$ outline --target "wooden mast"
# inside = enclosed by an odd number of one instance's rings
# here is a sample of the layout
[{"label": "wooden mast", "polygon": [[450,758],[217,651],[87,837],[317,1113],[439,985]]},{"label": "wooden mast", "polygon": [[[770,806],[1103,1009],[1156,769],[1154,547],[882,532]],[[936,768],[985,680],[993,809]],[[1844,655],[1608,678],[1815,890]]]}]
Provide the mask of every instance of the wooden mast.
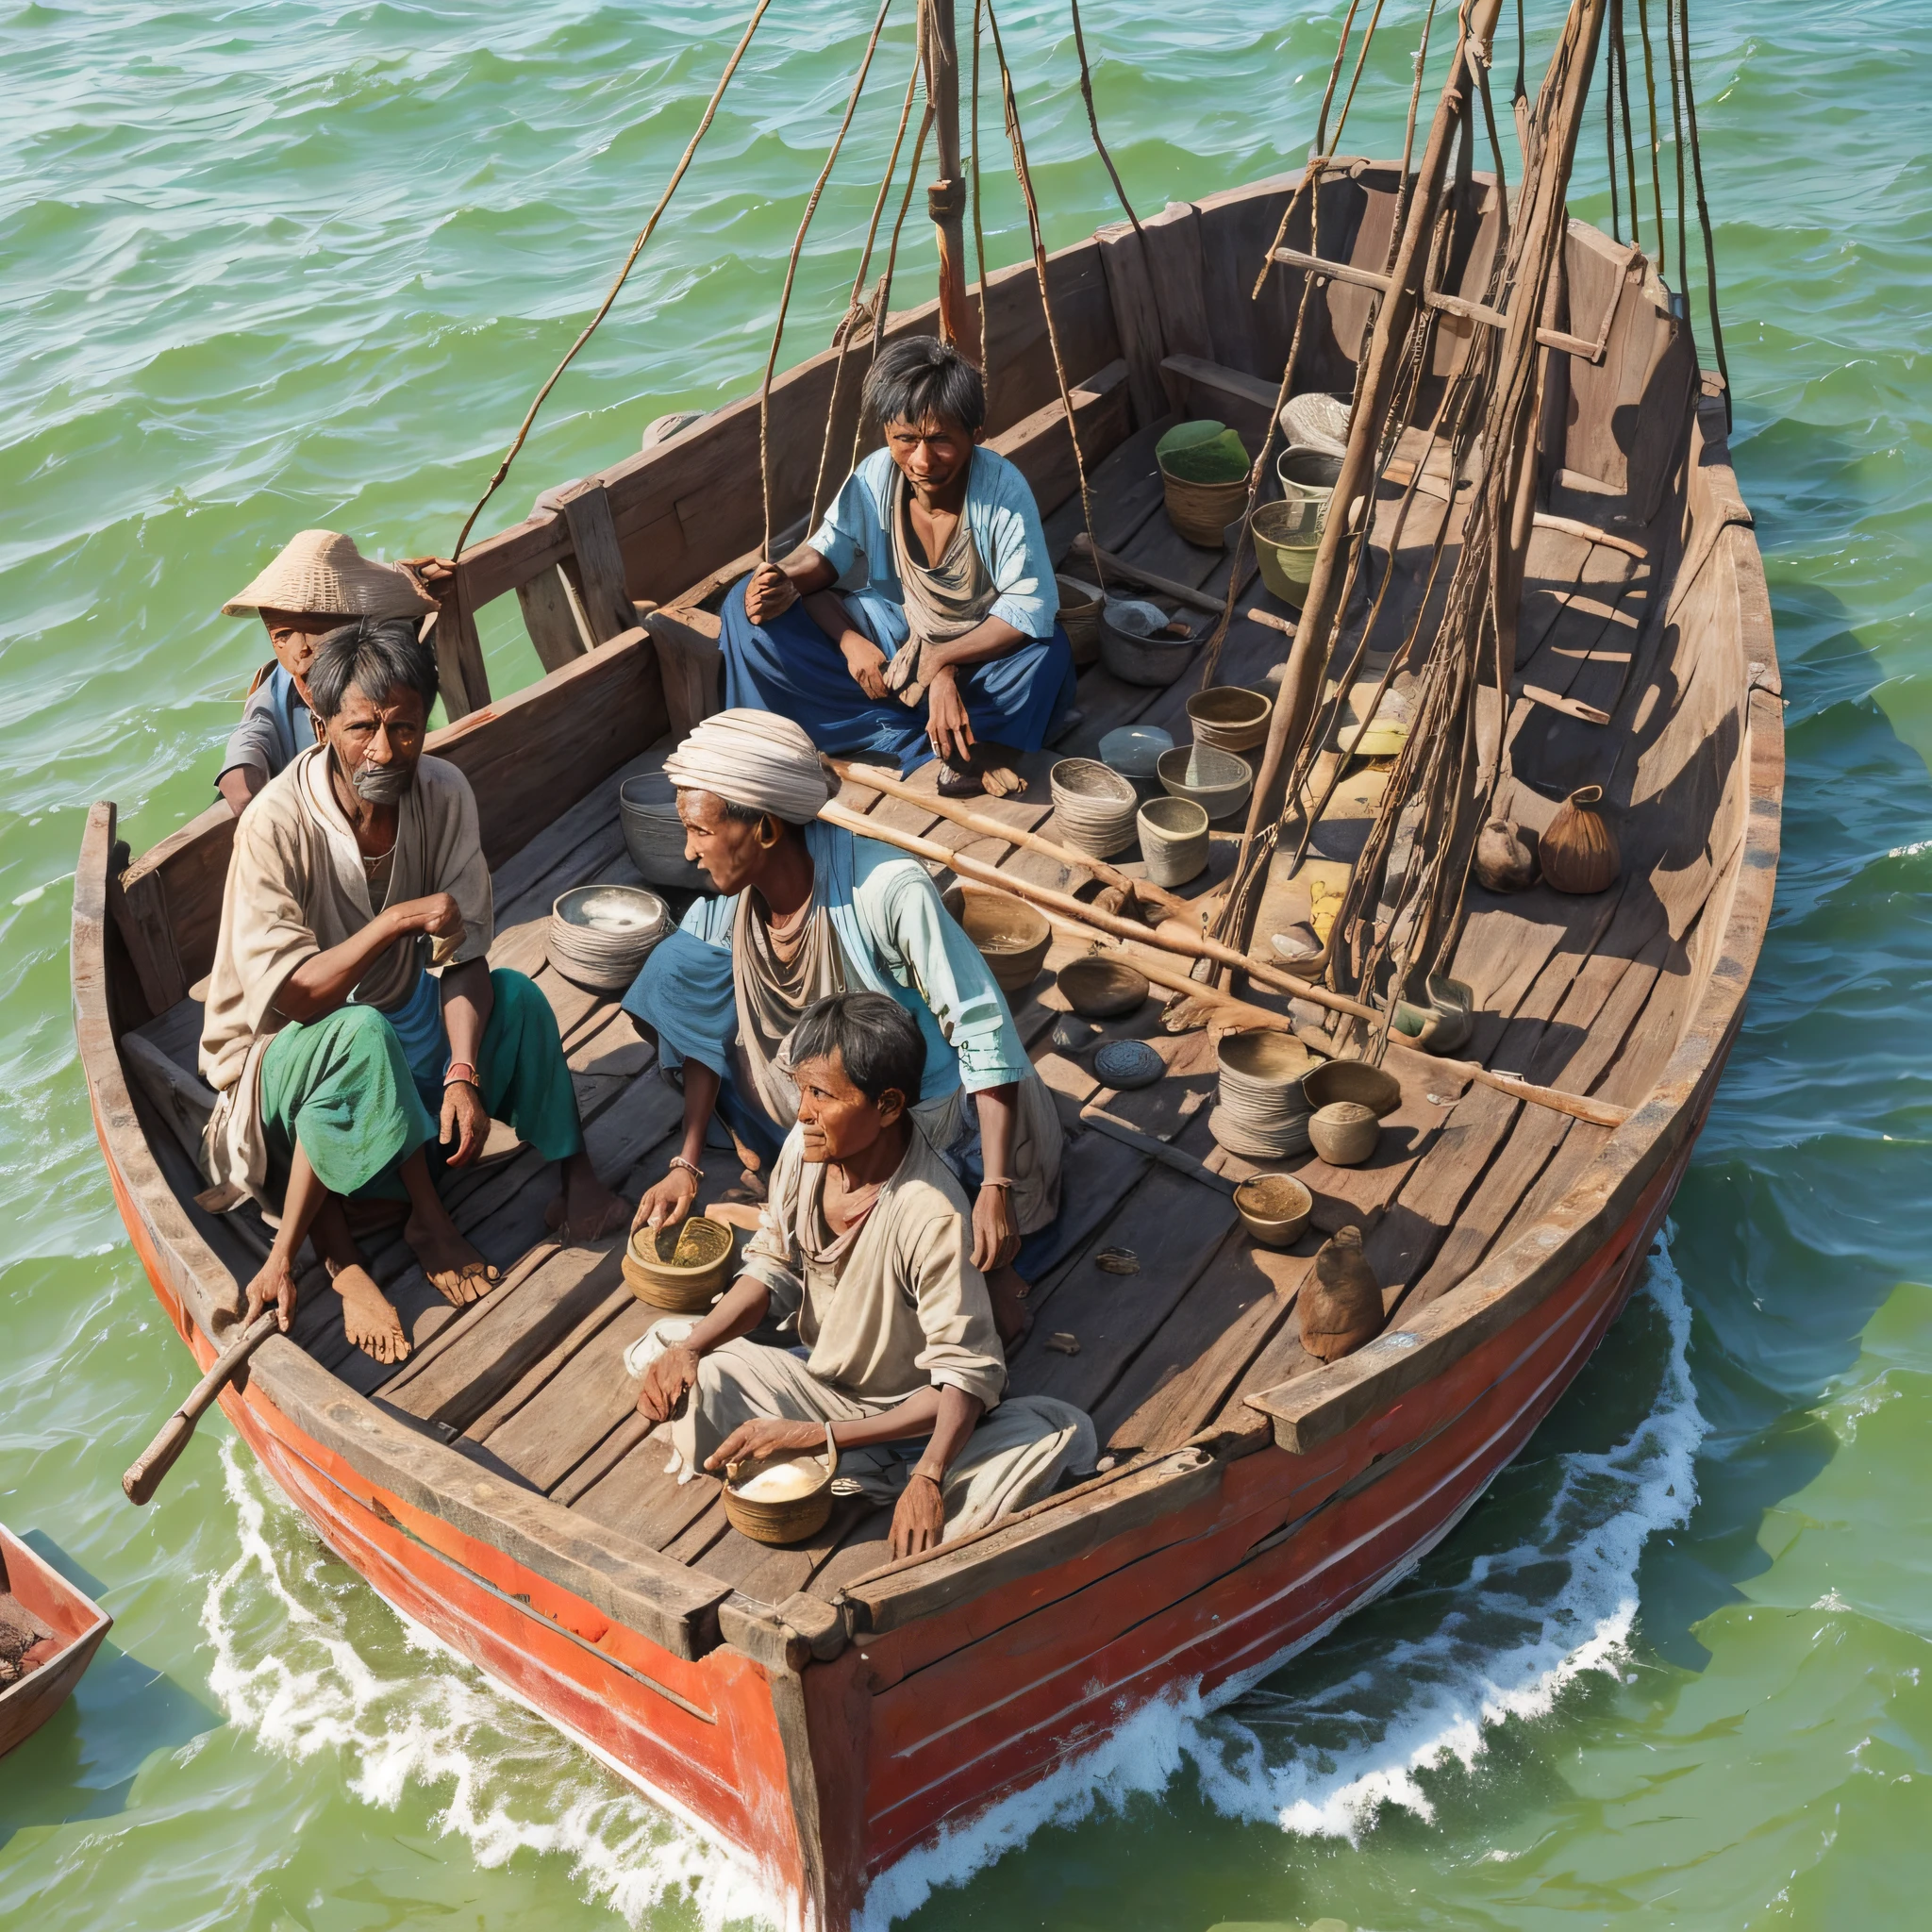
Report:
[{"label": "wooden mast", "polygon": [[935,226],[939,257],[939,296],[941,335],[976,363],[982,361],[977,315],[968,299],[963,219],[966,207],[966,188],[961,158],[959,117],[959,73],[954,0],[919,0],[929,98],[934,108],[938,176],[927,188],[928,211]]}]

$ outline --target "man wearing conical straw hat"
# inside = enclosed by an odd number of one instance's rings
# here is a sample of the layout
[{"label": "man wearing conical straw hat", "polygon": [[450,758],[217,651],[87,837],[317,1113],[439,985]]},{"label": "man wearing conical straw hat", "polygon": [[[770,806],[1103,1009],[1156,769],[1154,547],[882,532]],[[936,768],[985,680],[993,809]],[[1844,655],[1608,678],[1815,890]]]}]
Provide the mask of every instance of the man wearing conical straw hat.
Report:
[{"label": "man wearing conical straw hat", "polygon": [[974,1266],[987,1276],[1002,1335],[1010,1342],[1024,1330],[1025,1281],[1046,1262],[1060,1199],[1062,1132],[1052,1098],[1030,1060],[1005,997],[975,945],[946,910],[924,865],[883,844],[816,819],[836,785],[802,725],[767,712],[741,708],[706,718],[666,761],[691,858],[708,873],[720,896],[696,900],[680,928],[654,950],[623,1005],[657,1034],[662,1065],[684,1084],[686,1137],[664,1177],[640,1202],[639,1225],[673,1226],[693,1208],[700,1187],[707,1129],[714,1108],[765,1174],[798,1116],[788,1054],[790,1036],[813,1003],[845,991],[885,992],[908,1010],[926,1042],[923,1086],[910,1106],[914,1121],[969,1192]]},{"label": "man wearing conical straw hat", "polygon": [[222,615],[260,617],[275,658],[258,674],[237,729],[229,738],[215,786],[237,815],[272,778],[317,741],[307,680],[317,645],[325,635],[360,618],[424,618],[440,608],[408,569],[363,558],[352,538],[325,529],[299,532],[265,569],[222,607]]}]

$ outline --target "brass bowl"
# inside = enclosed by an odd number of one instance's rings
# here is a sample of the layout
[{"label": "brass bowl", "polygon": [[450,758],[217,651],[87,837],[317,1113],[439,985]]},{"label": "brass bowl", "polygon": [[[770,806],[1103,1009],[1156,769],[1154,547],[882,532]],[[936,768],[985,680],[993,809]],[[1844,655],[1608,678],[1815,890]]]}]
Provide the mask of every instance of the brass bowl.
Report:
[{"label": "brass bowl", "polygon": [[800,1542],[818,1533],[829,1519],[833,1499],[832,1484],[838,1466],[838,1452],[828,1424],[823,1460],[817,1452],[791,1450],[728,1466],[722,1499],[728,1523],[740,1533],[764,1545],[782,1546]]},{"label": "brass bowl", "polygon": [[648,1305],[674,1313],[699,1313],[708,1310],[726,1281],[733,1258],[734,1238],[731,1227],[702,1215],[691,1217],[674,1227],[632,1230],[621,1270],[637,1299]]}]

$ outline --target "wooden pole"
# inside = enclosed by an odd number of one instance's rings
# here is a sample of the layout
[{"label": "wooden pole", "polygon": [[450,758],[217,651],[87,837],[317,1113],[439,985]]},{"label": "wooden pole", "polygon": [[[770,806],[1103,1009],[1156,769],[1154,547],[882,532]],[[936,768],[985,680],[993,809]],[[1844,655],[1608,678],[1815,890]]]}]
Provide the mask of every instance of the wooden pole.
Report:
[{"label": "wooden pole", "polygon": [[1418,305],[1455,134],[1469,108],[1468,62],[1472,42],[1488,50],[1500,11],[1502,0],[1466,0],[1455,56],[1435,114],[1386,296],[1379,309],[1350,427],[1348,441],[1253,792],[1236,878],[1243,879],[1255,839],[1267,817],[1280,807],[1275,795],[1285,758],[1305,736],[1321,690],[1328,640],[1344,589],[1344,551],[1357,526],[1367,522],[1376,457],[1392,400],[1404,344]]},{"label": "wooden pole", "polygon": [[935,226],[939,258],[939,296],[941,337],[977,365],[983,361],[977,313],[968,300],[963,221],[966,206],[966,189],[961,158],[959,117],[959,72],[954,0],[921,0],[926,63],[928,98],[934,109],[938,177],[927,188],[928,211]]},{"label": "wooden pole", "polygon": [[[1383,1017],[1371,1007],[1254,960],[1216,940],[1179,930],[1170,924],[1152,930],[1069,895],[1006,873],[927,840],[873,821],[832,801],[820,809],[820,819],[863,837],[875,838],[924,860],[951,867],[959,875],[1024,898],[1044,911],[1112,939],[1150,945],[1168,952],[1234,967],[1260,984],[1328,1009],[1374,1024]],[[1391,1035],[1389,1048],[1427,1060],[1433,1066],[1579,1120],[1614,1128],[1629,1117],[1626,1108],[1493,1073],[1476,1063],[1426,1054]]]},{"label": "wooden pole", "polygon": [[276,1309],[266,1309],[221,1354],[199,1383],[124,1475],[121,1483],[128,1499],[139,1507],[147,1503],[193,1434],[196,1423],[258,1346],[278,1328]]},{"label": "wooden pole", "polygon": [[933,794],[922,792],[873,766],[830,757],[826,761],[841,778],[907,802],[987,837],[1032,851],[1072,869],[1084,871],[1102,882],[1161,908],[1175,916],[1198,922],[1207,901],[1190,901],[1145,879],[1135,879],[1106,861]]}]

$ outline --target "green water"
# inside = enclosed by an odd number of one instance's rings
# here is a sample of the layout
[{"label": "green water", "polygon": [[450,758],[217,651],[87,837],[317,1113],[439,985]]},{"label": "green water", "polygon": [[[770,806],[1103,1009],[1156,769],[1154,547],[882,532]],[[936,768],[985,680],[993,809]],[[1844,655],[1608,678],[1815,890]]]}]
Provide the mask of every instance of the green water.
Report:
[{"label": "green water", "polygon": [[[0,1922],[45,1928],[685,1926],[755,1914],[757,1896],[716,1853],[405,1628],[285,1507],[217,1418],[145,1514],[123,1503],[116,1477],[188,1380],[112,1211],[75,1072],[66,997],[67,886],[88,802],[113,796],[138,850],[198,809],[260,641],[214,610],[294,527],[342,527],[384,556],[445,547],[528,396],[593,303],[690,130],[738,23],[736,6],[109,3],[0,10],[0,1512],[103,1598],[117,1627],[71,1707],[0,1768]],[[1743,1033],[1647,1288],[1518,1465],[1403,1589],[1224,1711],[1176,1710],[1129,1728],[1091,1774],[881,1890],[917,1927],[1197,1928],[1224,1920],[1409,1926],[1887,1926],[1921,1923],[1932,1873],[1932,1548],[1924,1499],[1932,1381],[1926,1073],[1932,655],[1920,623],[1932,430],[1925,343],[1932,204],[1923,137],[1932,19],[1927,4],[1699,4],[1696,53],[1738,407],[1737,461],[1768,561],[1789,703],[1790,774],[1778,906]],[[542,487],[623,455],[652,415],[740,393],[761,360],[785,255],[871,8],[779,0],[662,242],[564,386],[499,503],[508,521]],[[1271,173],[1305,150],[1339,8],[1091,3],[1100,95],[1130,191],[1143,208]],[[1009,1],[1006,22],[1054,242],[1109,217],[1056,7]],[[823,343],[838,308],[907,56],[902,21],[801,279],[791,355]],[[1421,8],[1391,0],[1362,147],[1392,152]],[[995,259],[1023,253],[1017,197],[1005,175],[988,184]],[[486,640],[499,689],[535,673],[511,614]],[[1576,210],[1601,219],[1600,136],[1585,144]],[[930,285],[924,239],[908,252],[908,288]]]}]

